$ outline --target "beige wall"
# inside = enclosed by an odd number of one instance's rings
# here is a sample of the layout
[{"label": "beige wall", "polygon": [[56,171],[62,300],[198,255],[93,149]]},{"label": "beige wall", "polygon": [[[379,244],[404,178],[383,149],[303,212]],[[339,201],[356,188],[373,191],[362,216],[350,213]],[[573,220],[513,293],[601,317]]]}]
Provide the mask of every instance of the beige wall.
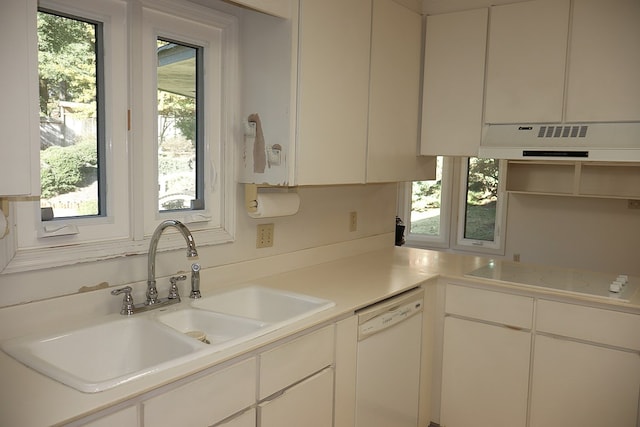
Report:
[{"label": "beige wall", "polygon": [[627,209],[627,200],[509,194],[506,255],[507,259],[512,259],[514,254],[520,254],[522,262],[546,264],[621,274],[640,275],[640,210]]},{"label": "beige wall", "polygon": [[[381,235],[383,246],[392,246],[395,223],[397,192],[397,184],[377,184],[373,185],[353,185],[299,188],[301,203],[299,213],[293,216],[258,220],[250,218],[243,210],[244,196],[242,187],[238,187],[236,242],[227,244],[199,248],[200,262],[203,268],[202,279],[221,282],[233,280],[238,270],[214,267],[233,266],[243,262],[259,259],[273,259],[273,262],[251,264],[263,265],[259,271],[242,271],[242,277],[261,277],[285,269],[294,269],[297,265],[285,265],[282,260],[296,258],[277,256],[346,242],[354,242]],[[15,274],[0,274],[0,307],[41,299],[76,293],[83,287],[92,287],[105,282],[110,286],[120,285],[146,281],[147,267],[147,255],[142,255]],[[157,254],[156,277],[163,278],[189,268],[190,262],[185,258],[183,250]],[[256,224],[271,223],[275,225],[273,248],[256,249]],[[358,229],[354,232],[349,232],[349,214],[352,210],[358,212]],[[331,255],[337,257],[344,255],[338,247]],[[164,292],[164,281],[159,280],[158,287],[160,292]]]}]

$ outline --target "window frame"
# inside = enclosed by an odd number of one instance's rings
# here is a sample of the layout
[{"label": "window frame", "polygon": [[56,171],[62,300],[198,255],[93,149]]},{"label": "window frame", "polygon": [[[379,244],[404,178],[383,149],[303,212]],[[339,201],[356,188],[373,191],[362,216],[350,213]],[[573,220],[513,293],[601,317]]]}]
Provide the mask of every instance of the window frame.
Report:
[{"label": "window frame", "polygon": [[[167,218],[178,219],[187,224],[199,246],[232,242],[235,238],[235,141],[239,139],[234,124],[239,120],[238,47],[238,18],[232,15],[181,0],[169,1],[159,0],[130,3],[125,0],[97,0],[88,4],[80,0],[41,0],[40,5],[44,9],[92,21],[102,22],[104,35],[106,149],[107,177],[107,210],[104,217],[69,218],[59,222],[69,227],[73,233],[44,238],[38,236],[37,231],[41,226],[39,199],[34,197],[24,198],[14,203],[16,232],[12,240],[14,248],[11,259],[1,274],[41,269],[146,253],[151,235],[157,224]],[[206,174],[204,194],[211,198],[206,205],[217,207],[216,215],[207,216],[195,210],[179,217],[174,210],[162,215],[150,214],[143,201],[148,190],[149,175],[157,182],[157,173],[144,164],[150,142],[144,140],[142,114],[144,103],[140,86],[145,79],[141,62],[143,7],[192,24],[215,26],[219,35],[220,69],[222,91],[220,95],[217,133],[220,139],[214,140],[205,135],[207,149],[215,155],[215,160],[204,161]],[[160,243],[159,251],[182,248],[184,241],[170,232]]]},{"label": "window frame", "polygon": [[412,187],[412,182],[409,182],[402,186],[401,191],[404,201],[401,202],[403,218],[406,218],[405,227],[406,241],[408,245],[417,247],[432,248],[449,248],[451,233],[450,234],[452,195],[452,189],[455,184],[453,180],[454,174],[454,159],[447,156],[438,156],[442,158],[442,175],[440,221],[440,234],[436,236],[414,233],[411,230],[411,223]]},{"label": "window frame", "polygon": [[489,254],[504,255],[505,251],[504,246],[505,239],[506,215],[506,203],[507,195],[505,191],[506,185],[506,161],[502,160],[498,160],[499,172],[495,220],[494,233],[494,241],[488,241],[468,238],[464,237],[466,214],[467,195],[468,157],[465,157],[460,160],[459,182],[458,186],[457,221],[456,236],[454,249],[469,251],[471,247],[476,252],[480,252]]},{"label": "window frame", "polygon": [[403,183],[399,190],[399,212],[407,221],[405,232],[407,246],[429,249],[446,250],[457,252],[468,252],[487,255],[505,255],[505,239],[507,206],[506,179],[506,161],[499,160],[499,177],[498,200],[496,208],[496,224],[494,233],[495,239],[491,242],[464,238],[468,157],[452,157],[444,156],[441,210],[441,238],[411,233],[410,223],[412,196],[412,182]]}]

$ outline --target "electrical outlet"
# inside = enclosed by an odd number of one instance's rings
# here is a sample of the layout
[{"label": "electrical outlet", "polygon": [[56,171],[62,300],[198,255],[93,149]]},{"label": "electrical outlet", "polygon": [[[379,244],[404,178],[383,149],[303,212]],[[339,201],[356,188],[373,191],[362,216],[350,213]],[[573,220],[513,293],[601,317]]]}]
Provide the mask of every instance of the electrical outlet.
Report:
[{"label": "electrical outlet", "polygon": [[274,234],[274,223],[268,224],[259,224],[257,227],[257,235],[256,248],[260,248],[271,247],[273,246]]},{"label": "electrical outlet", "polygon": [[357,231],[357,213],[356,211],[352,211],[349,215],[349,230],[350,232],[354,232]]}]

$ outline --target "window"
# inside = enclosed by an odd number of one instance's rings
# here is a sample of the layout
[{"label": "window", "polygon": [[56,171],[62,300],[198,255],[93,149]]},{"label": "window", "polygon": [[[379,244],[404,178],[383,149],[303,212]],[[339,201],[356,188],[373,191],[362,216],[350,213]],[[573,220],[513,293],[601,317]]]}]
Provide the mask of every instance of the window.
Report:
[{"label": "window", "polygon": [[406,185],[404,198],[400,198],[400,211],[410,219],[406,229],[407,245],[429,248],[445,248],[502,254],[504,238],[502,231],[504,226],[503,192],[500,180],[501,162],[494,159],[438,157],[436,179],[431,181],[418,181]]},{"label": "window", "polygon": [[202,130],[200,113],[202,109],[202,48],[168,40],[157,39],[157,88],[158,148],[158,169],[159,181],[158,185],[159,211],[165,211],[204,208],[202,193]]},{"label": "window", "polygon": [[[234,231],[235,188],[234,173],[234,122],[238,116],[237,17],[184,1],[133,3],[122,0],[39,0],[39,31],[41,58],[41,135],[59,149],[42,151],[42,200],[24,199],[16,203],[16,253],[3,272],[10,273],[147,252],[149,238],[160,221],[170,218],[187,223],[199,246],[233,241]],[[180,247],[184,243],[171,237],[163,239],[161,250]],[[42,214],[41,202],[53,215]],[[61,176],[70,183],[56,181]],[[46,135],[49,129],[57,136]]]},{"label": "window", "polygon": [[103,70],[100,53],[103,49],[101,24],[40,10],[38,14],[38,42],[41,167],[41,207],[45,213],[42,218],[46,220],[59,218],[103,215],[105,211],[104,188],[104,153],[104,108],[101,91],[104,87]]},{"label": "window", "polygon": [[461,197],[459,205],[457,243],[463,246],[469,245],[491,249],[500,249],[502,245],[502,211],[503,197],[501,197],[502,189],[500,185],[500,161],[495,159],[484,159],[472,157],[463,159],[461,171]]}]

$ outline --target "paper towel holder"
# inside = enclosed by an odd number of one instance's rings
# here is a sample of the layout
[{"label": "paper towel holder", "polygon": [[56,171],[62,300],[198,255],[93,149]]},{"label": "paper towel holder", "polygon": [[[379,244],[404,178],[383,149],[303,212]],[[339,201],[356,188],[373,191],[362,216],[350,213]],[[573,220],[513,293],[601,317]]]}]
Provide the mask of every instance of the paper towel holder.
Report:
[{"label": "paper towel holder", "polygon": [[[297,192],[297,187],[292,187],[272,186],[264,184],[245,184],[245,208],[248,214],[256,213],[258,208],[258,204],[257,200],[259,191],[259,189],[268,189],[262,192],[276,193],[274,192],[282,193]],[[295,191],[290,191],[293,189]]]}]

